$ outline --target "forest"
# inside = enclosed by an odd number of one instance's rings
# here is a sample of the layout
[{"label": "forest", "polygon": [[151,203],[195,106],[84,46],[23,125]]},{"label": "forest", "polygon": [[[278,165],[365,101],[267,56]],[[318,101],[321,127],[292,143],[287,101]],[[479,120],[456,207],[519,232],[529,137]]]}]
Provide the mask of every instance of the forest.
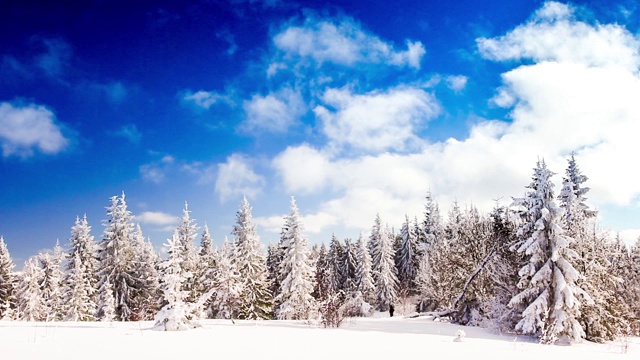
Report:
[{"label": "forest", "polygon": [[345,318],[370,316],[376,311],[388,311],[390,306],[409,310],[412,315],[447,319],[461,325],[497,328],[504,332],[532,335],[544,343],[588,341],[605,342],[624,336],[640,336],[640,240],[630,247],[598,226],[598,213],[586,206],[588,177],[582,174],[573,155],[568,159],[560,192],[554,193],[553,172],[539,159],[523,195],[507,205],[498,204],[486,215],[473,206],[462,207],[456,202],[444,216],[429,192],[426,196],[423,214],[407,216],[397,232],[377,215],[369,232],[362,232],[357,239],[341,239],[334,234],[328,243],[309,245],[295,199],[291,197],[290,212],[285,218],[278,243],[262,244],[252,218],[252,208],[245,196],[240,204],[231,236],[215,249],[207,225],[200,230],[186,204],[173,236],[165,242],[166,256],[159,256],[128,209],[124,193],[111,197],[101,237],[96,241],[86,217],[77,217],[65,250],[58,242],[52,252],[37,254],[26,261],[22,271],[17,272],[5,240],[0,236],[0,319],[19,321],[130,321],[153,320],[159,330],[179,330],[197,327],[200,319],[313,320],[327,327],[338,327]]}]

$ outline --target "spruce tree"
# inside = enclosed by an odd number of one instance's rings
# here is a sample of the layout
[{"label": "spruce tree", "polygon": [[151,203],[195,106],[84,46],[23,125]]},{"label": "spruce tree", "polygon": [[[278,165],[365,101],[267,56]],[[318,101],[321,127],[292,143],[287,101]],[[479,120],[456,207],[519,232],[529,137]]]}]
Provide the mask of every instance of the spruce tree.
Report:
[{"label": "spruce tree", "polygon": [[152,320],[157,312],[160,304],[160,288],[159,281],[160,275],[158,269],[160,258],[153,248],[153,246],[149,240],[144,238],[140,225],[136,224],[132,235],[133,250],[134,254],[132,268],[132,279],[135,285],[135,291],[132,295],[131,304],[131,308],[133,312],[132,319],[143,320]]},{"label": "spruce tree", "polygon": [[376,289],[376,307],[381,311],[386,311],[397,299],[397,277],[394,259],[395,255],[393,249],[393,235],[387,227],[382,227],[379,213],[376,217],[369,240],[369,248],[371,252],[373,277]]},{"label": "spruce tree", "polygon": [[213,278],[214,280],[213,286],[215,290],[215,296],[212,300],[212,315],[214,318],[227,319],[233,319],[238,317],[238,309],[240,305],[240,300],[243,289],[243,285],[241,277],[236,268],[236,261],[233,260],[234,252],[233,245],[225,238],[220,250],[214,253],[216,266]]},{"label": "spruce tree", "polygon": [[42,271],[42,280],[41,284],[43,301],[47,312],[46,321],[57,321],[62,320],[64,311],[63,306],[63,280],[64,274],[62,268],[62,264],[64,256],[63,250],[57,241],[52,253],[41,253],[38,257]]},{"label": "spruce tree", "polygon": [[[110,200],[111,204],[107,209],[107,218],[104,222],[105,229],[98,247],[99,271],[99,289],[106,292],[110,287],[113,292],[109,297],[101,293],[101,301],[98,301],[98,312],[100,319],[104,314],[104,307],[112,305],[104,303],[104,299],[113,298],[115,302],[115,308],[116,320],[124,321],[135,320],[133,298],[140,280],[135,278],[135,252],[132,234],[134,227],[132,221],[133,217],[127,206],[124,192],[121,197],[113,196]],[[104,286],[107,279],[111,286]]]},{"label": "spruce tree", "polygon": [[0,320],[12,318],[16,305],[15,293],[16,287],[16,276],[13,270],[15,266],[3,237],[0,235]]},{"label": "spruce tree", "polygon": [[327,259],[329,265],[330,271],[329,271],[331,292],[335,293],[336,292],[343,290],[344,279],[342,270],[344,266],[343,266],[342,262],[344,258],[343,254],[344,250],[344,246],[334,233],[332,236],[329,246]]},{"label": "spruce tree", "polygon": [[252,219],[252,210],[248,200],[244,197],[236,216],[236,223],[233,229],[232,233],[235,237],[234,242],[234,253],[233,257],[234,265],[238,272],[242,283],[242,294],[241,292],[238,316],[242,319],[267,319],[271,317],[273,299],[268,286],[266,262],[265,255]]},{"label": "spruce tree", "polygon": [[396,256],[396,262],[398,274],[399,288],[401,293],[405,296],[410,296],[415,290],[415,279],[417,272],[418,259],[417,255],[417,236],[415,232],[415,227],[411,224],[407,215],[405,215],[405,221],[402,226],[400,232],[401,241]]},{"label": "spruce tree", "polygon": [[28,259],[25,263],[21,274],[18,281],[16,297],[17,307],[17,319],[25,321],[45,321],[47,318],[47,306],[43,296],[42,285],[44,277],[44,273],[37,255]]},{"label": "spruce tree", "polygon": [[280,265],[280,276],[282,280],[279,293],[276,301],[279,305],[275,315],[279,319],[306,320],[315,312],[316,304],[312,296],[313,288],[313,269],[309,260],[309,251],[306,239],[303,234],[303,227],[295,200],[292,196],[290,206],[291,212],[285,219],[282,231],[281,242],[285,250]]},{"label": "spruce tree", "polygon": [[93,321],[96,309],[96,305],[93,299],[93,294],[95,290],[91,285],[86,269],[80,257],[80,253],[76,252],[75,257],[70,261],[74,263],[67,272],[65,279],[63,299],[64,297],[64,321]]},{"label": "spruce tree", "polygon": [[521,333],[532,334],[540,337],[542,342],[553,343],[565,337],[570,342],[578,341],[585,336],[584,331],[578,320],[582,301],[591,301],[589,295],[576,284],[581,274],[570,264],[577,255],[569,246],[572,239],[564,235],[560,225],[561,209],[556,206],[551,179],[552,173],[543,161],[539,161],[535,169],[532,183],[528,186],[530,190],[524,200],[515,200],[514,205],[526,205],[526,220],[519,230],[519,235],[524,235],[519,242],[514,245],[515,250],[526,255],[527,263],[519,270],[520,280],[518,286],[521,291],[510,300],[510,305],[523,307],[521,319],[516,325],[515,330]]},{"label": "spruce tree", "polygon": [[376,289],[372,273],[372,262],[371,255],[367,247],[367,242],[365,241],[364,234],[361,232],[356,243],[357,258],[356,279],[355,281],[357,290],[362,294],[363,300],[370,304],[373,304],[375,300]]}]

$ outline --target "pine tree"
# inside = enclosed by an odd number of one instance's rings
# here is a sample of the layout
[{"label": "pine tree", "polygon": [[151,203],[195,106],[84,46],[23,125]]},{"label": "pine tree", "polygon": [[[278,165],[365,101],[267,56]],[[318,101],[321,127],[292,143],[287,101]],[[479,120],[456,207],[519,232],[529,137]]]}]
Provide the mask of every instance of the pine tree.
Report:
[{"label": "pine tree", "polygon": [[185,201],[185,206],[183,210],[183,214],[175,231],[175,235],[179,242],[178,256],[182,257],[181,267],[193,276],[190,281],[183,283],[183,290],[187,292],[186,302],[195,303],[202,294],[197,293],[197,288],[200,287],[199,280],[195,276],[198,272],[198,266],[199,264],[197,250],[194,242],[197,236],[197,232],[198,228],[194,219],[191,218],[191,212],[188,208],[188,205]]},{"label": "pine tree", "polygon": [[75,224],[71,229],[71,236],[69,239],[69,251],[66,255],[67,263],[63,282],[64,290],[65,314],[63,319],[74,321],[88,321],[93,320],[97,309],[96,303],[97,297],[97,280],[98,282],[97,272],[98,266],[96,246],[85,214],[82,219],[76,216]]},{"label": "pine tree", "polygon": [[342,243],[335,234],[332,234],[332,238],[329,245],[327,261],[328,261],[330,271],[329,272],[330,288],[331,292],[337,292],[343,290],[344,279],[343,278],[343,266],[342,262],[344,258],[343,254],[344,250],[344,247]]},{"label": "pine tree", "polygon": [[135,289],[132,295],[131,301],[132,319],[141,320],[152,320],[157,312],[160,304],[160,291],[158,266],[160,261],[158,254],[154,251],[153,246],[143,235],[140,225],[137,223],[132,234],[131,233],[133,250],[132,279]]},{"label": "pine tree", "polygon": [[355,246],[351,239],[347,238],[344,242],[344,246],[340,263],[341,267],[340,272],[341,284],[341,288],[348,294],[352,293],[356,291],[356,270],[358,267],[357,251]]},{"label": "pine tree", "polygon": [[367,247],[367,243],[364,238],[364,234],[361,232],[356,243],[357,257],[358,261],[357,262],[358,266],[356,269],[356,288],[363,295],[363,300],[370,304],[373,304],[376,292],[375,285],[372,273],[372,262],[371,255]]},{"label": "pine tree", "polygon": [[65,310],[64,321],[93,321],[96,309],[96,305],[92,298],[95,289],[91,285],[86,269],[81,259],[80,253],[77,252],[72,260],[73,264],[68,271],[65,280],[63,297]]},{"label": "pine tree", "polygon": [[298,208],[294,198],[292,196],[290,205],[291,213],[286,217],[282,231],[281,242],[286,250],[280,264],[280,276],[282,280],[279,294],[275,302],[280,304],[275,316],[279,319],[291,319],[300,320],[309,319],[314,312],[316,307],[314,299],[311,295],[313,291],[313,269],[309,261],[309,252],[306,240],[303,235],[303,226],[301,222]]},{"label": "pine tree", "polygon": [[396,261],[400,291],[407,296],[411,295],[415,290],[415,278],[417,273],[418,257],[416,256],[417,250],[417,237],[415,233],[415,227],[411,224],[407,215],[405,215],[405,221],[402,226],[400,232],[401,242],[397,252]]},{"label": "pine tree", "polygon": [[[110,199],[111,203],[107,210],[108,219],[104,222],[105,228],[103,237],[98,246],[99,272],[99,289],[107,291],[110,287],[113,292],[111,296],[115,301],[115,308],[116,320],[124,321],[135,320],[133,299],[138,281],[134,276],[135,252],[132,237],[134,226],[132,222],[133,217],[127,206],[124,192],[120,198],[115,196]],[[101,294],[102,301],[99,301],[98,313],[100,318],[104,315],[105,307],[104,299],[109,299],[105,294]],[[112,286],[104,286],[107,279]]]},{"label": "pine tree", "polygon": [[[198,253],[199,257],[196,276],[198,287],[196,290],[198,294],[204,294],[210,291],[214,286],[214,277],[216,265],[215,255],[213,250],[211,234],[206,223],[205,223],[202,234]],[[207,318],[212,318],[212,307],[213,299],[211,298],[205,302],[203,310]]]},{"label": "pine tree", "polygon": [[15,292],[16,290],[16,276],[12,269],[15,267],[6,244],[3,237],[0,235],[0,320],[13,317],[13,312],[16,306]]},{"label": "pine tree", "polygon": [[378,213],[375,220],[370,237],[369,244],[372,260],[372,269],[373,277],[376,289],[376,304],[379,311],[386,311],[397,299],[397,275],[394,261],[393,242],[393,235],[389,229],[381,227],[381,221]]},{"label": "pine tree", "polygon": [[52,253],[39,254],[38,258],[42,268],[43,275],[41,285],[42,291],[42,295],[47,314],[46,321],[58,321],[63,319],[63,280],[64,274],[62,268],[62,264],[64,256],[63,250],[57,241]]},{"label": "pine tree", "polygon": [[315,276],[313,296],[320,303],[327,299],[331,290],[331,270],[328,251],[324,243],[323,242],[318,250],[315,265]]},{"label": "pine tree", "polygon": [[215,296],[212,301],[212,314],[213,318],[232,319],[238,317],[238,309],[240,305],[240,299],[242,291],[242,280],[236,268],[236,263],[233,259],[234,253],[232,245],[225,236],[224,241],[220,250],[214,253],[216,265],[215,272],[213,277],[214,281]]},{"label": "pine tree", "polygon": [[27,260],[24,265],[23,270],[19,278],[16,297],[17,305],[18,319],[26,321],[44,321],[47,317],[47,309],[42,291],[42,284],[44,276],[43,270],[40,266],[38,256],[34,256]]},{"label": "pine tree", "polygon": [[232,233],[235,237],[234,244],[234,253],[233,260],[242,282],[242,293],[240,299],[240,305],[238,315],[241,319],[269,319],[272,309],[272,295],[269,291],[267,276],[266,259],[254,224],[252,218],[252,210],[245,196],[242,201],[236,217],[236,223]]},{"label": "pine tree", "polygon": [[184,283],[188,281],[194,275],[190,272],[186,271],[183,261],[185,260],[184,253],[184,244],[177,230],[165,245],[168,249],[168,258],[161,263],[162,283],[163,298],[165,304],[156,316],[154,328],[167,331],[184,330],[191,329],[194,325],[191,320],[191,305],[186,301],[189,295],[189,291],[185,289]]},{"label": "pine tree", "polygon": [[577,255],[569,246],[571,239],[563,234],[563,231],[559,224],[562,211],[556,206],[551,177],[553,173],[548,170],[545,163],[539,161],[535,170],[532,183],[527,187],[531,189],[527,194],[526,200],[515,200],[514,205],[526,204],[527,214],[526,222],[519,230],[519,235],[527,234],[513,248],[527,256],[527,263],[519,270],[520,280],[518,286],[522,291],[513,297],[509,304],[513,306],[523,306],[522,318],[516,325],[516,331],[539,336],[544,343],[552,343],[564,337],[571,341],[578,341],[586,336],[579,321],[581,301],[590,301],[590,296],[576,284],[580,275],[570,263]]},{"label": "pine tree", "polygon": [[98,288],[97,309],[96,318],[104,322],[109,322],[117,320],[116,305],[116,301],[113,295],[114,291],[113,286],[109,278],[108,277],[102,280],[99,290]]}]

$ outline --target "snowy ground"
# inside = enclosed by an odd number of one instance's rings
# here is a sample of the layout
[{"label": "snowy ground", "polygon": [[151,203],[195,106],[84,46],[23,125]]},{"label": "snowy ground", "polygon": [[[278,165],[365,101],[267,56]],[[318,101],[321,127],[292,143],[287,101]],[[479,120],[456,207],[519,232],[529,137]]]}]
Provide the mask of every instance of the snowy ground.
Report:
[{"label": "snowy ground", "polygon": [[[630,338],[606,344],[582,343],[569,346],[541,345],[525,337],[501,334],[485,329],[459,326],[424,318],[378,317],[347,319],[340,328],[324,328],[303,322],[287,321],[247,321],[205,320],[202,328],[180,332],[151,331],[152,322],[106,323],[39,323],[0,321],[0,358],[4,360],[49,359],[196,359],[205,357],[219,359],[233,358],[250,359],[369,359],[435,358],[445,356],[449,359],[471,359],[488,357],[495,359],[593,359],[640,358],[640,338]],[[453,341],[459,328],[467,333],[462,342]]]}]

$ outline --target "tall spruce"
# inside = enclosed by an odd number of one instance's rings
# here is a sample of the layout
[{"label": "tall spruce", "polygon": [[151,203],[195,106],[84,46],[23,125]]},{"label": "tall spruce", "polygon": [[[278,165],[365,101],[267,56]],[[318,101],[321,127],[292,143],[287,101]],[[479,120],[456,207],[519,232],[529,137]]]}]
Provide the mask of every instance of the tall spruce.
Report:
[{"label": "tall spruce", "polygon": [[515,199],[514,205],[525,206],[527,215],[519,231],[519,235],[524,235],[518,243],[514,244],[515,250],[526,255],[526,264],[519,270],[520,280],[518,286],[521,291],[511,299],[509,305],[523,308],[520,321],[516,325],[515,330],[521,333],[530,334],[540,337],[542,342],[552,343],[564,338],[571,342],[579,341],[586,336],[578,320],[582,302],[591,301],[589,295],[576,284],[581,275],[570,263],[577,255],[569,246],[572,239],[564,235],[560,225],[562,210],[556,205],[551,178],[553,174],[547,167],[544,161],[538,161],[529,190],[524,199]]},{"label": "tall spruce", "polygon": [[16,289],[16,275],[13,270],[15,266],[11,257],[7,246],[2,236],[0,236],[0,320],[12,318],[16,305],[15,293]]},{"label": "tall spruce", "polygon": [[[88,295],[92,302],[96,300],[98,285],[98,273],[97,245],[91,232],[91,228],[85,214],[82,218],[76,217],[75,223],[71,229],[71,236],[68,241],[69,245],[69,250],[66,256],[67,262],[65,269],[67,279],[66,283],[69,284],[68,277],[72,276],[80,276],[86,279],[81,282],[88,284]],[[82,268],[80,271],[76,271],[75,267],[81,264]]]},{"label": "tall spruce", "polygon": [[244,197],[236,216],[236,221],[232,233],[235,237],[234,242],[234,253],[233,257],[234,265],[238,272],[242,283],[242,291],[239,301],[238,317],[242,319],[267,319],[271,317],[272,311],[272,295],[269,290],[267,277],[266,258],[255,227],[252,217],[252,209],[246,197]]},{"label": "tall spruce", "polygon": [[313,269],[309,260],[309,251],[306,239],[303,234],[303,227],[295,200],[292,196],[290,206],[291,212],[286,218],[282,229],[281,242],[285,251],[282,255],[279,271],[282,280],[278,297],[275,302],[279,304],[276,314],[277,319],[309,319],[316,309],[315,301],[312,295],[313,289]]},{"label": "tall spruce", "polygon": [[[111,298],[115,300],[115,314],[116,320],[125,321],[135,320],[135,314],[133,301],[138,281],[134,276],[135,252],[132,236],[134,225],[132,221],[133,217],[127,206],[124,192],[120,197],[114,196],[110,198],[110,204],[107,208],[107,218],[103,223],[105,227],[102,239],[99,243],[98,251],[99,267],[99,290],[101,294],[98,304],[98,316],[103,317],[106,308],[113,305],[103,302]],[[103,294],[106,291],[113,291],[110,295]]]},{"label": "tall spruce", "polygon": [[388,227],[382,227],[382,223],[379,215],[377,213],[369,240],[369,248],[371,252],[373,277],[376,289],[376,296],[375,303],[378,310],[383,311],[388,310],[390,306],[396,302],[397,298],[397,277],[394,259],[395,255],[393,249],[393,245],[394,237]]}]

